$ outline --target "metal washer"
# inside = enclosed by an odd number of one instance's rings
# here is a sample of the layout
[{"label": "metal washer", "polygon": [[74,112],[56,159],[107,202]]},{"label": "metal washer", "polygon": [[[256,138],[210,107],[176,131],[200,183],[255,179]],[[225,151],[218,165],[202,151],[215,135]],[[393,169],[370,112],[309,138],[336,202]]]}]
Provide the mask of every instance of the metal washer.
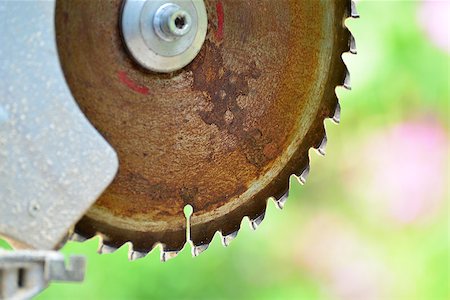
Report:
[{"label": "metal washer", "polygon": [[[128,50],[132,57],[139,65],[148,70],[156,72],[167,73],[181,69],[191,62],[197,55],[201,48],[205,39],[207,30],[207,15],[205,6],[203,0],[126,0],[123,5],[121,22],[121,28],[124,42]],[[162,6],[169,3],[177,5],[185,11],[189,13],[191,17],[191,27],[188,33],[183,36],[169,41],[161,38],[156,31],[154,27],[154,19],[156,11]]]}]

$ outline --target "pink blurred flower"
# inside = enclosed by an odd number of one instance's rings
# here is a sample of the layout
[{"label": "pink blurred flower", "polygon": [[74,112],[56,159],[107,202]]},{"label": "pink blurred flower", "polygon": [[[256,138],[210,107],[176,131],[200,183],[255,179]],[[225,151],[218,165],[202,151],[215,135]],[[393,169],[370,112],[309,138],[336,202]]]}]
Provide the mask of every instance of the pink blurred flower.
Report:
[{"label": "pink blurred flower", "polygon": [[450,43],[449,39],[450,33],[450,1],[446,0],[422,0],[420,7],[419,5],[418,18],[420,23],[423,28],[428,36],[434,44],[448,53],[450,53]]},{"label": "pink blurred flower", "polygon": [[431,215],[435,212],[444,199],[447,188],[446,182],[447,178],[448,141],[447,134],[441,126],[433,122],[412,122],[399,125],[371,137],[369,142],[363,148],[363,156],[364,164],[360,167],[365,169],[361,171],[364,178],[358,183],[364,198],[372,201],[375,206],[382,207],[390,217],[401,223],[410,223]]},{"label": "pink blurred flower", "polygon": [[318,279],[319,279],[326,291],[333,298],[349,300],[356,300],[385,299],[390,283],[389,273],[383,262],[368,243],[356,235],[354,231],[345,225],[343,221],[331,215],[325,214],[317,215],[305,225],[296,248],[296,262]]}]

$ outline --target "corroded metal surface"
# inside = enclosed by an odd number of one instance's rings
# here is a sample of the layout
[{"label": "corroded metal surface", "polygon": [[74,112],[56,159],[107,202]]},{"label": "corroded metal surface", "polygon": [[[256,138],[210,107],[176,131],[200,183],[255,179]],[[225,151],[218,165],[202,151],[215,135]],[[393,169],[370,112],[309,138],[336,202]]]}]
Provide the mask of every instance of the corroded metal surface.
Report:
[{"label": "corroded metal surface", "polygon": [[181,249],[186,240],[186,221],[182,209],[188,204],[192,205],[191,236],[194,245],[207,245],[217,230],[225,236],[237,231],[244,216],[260,221],[269,197],[281,198],[287,192],[290,174],[300,174],[308,165],[308,151],[310,147],[319,147],[325,135],[323,119],[334,116],[338,103],[334,89],[345,82],[346,70],[340,55],[349,50],[350,34],[342,22],[350,15],[350,1],[294,1],[283,0],[249,1],[205,0],[208,14],[208,32],[203,48],[191,64],[176,73],[161,75],[143,71],[130,59],[123,46],[118,25],[121,6],[121,0],[102,1],[59,0],[56,9],[56,28],[61,61],[70,88],[81,108],[92,123],[117,151],[120,162],[119,172],[115,180],[76,227],[76,232],[86,237],[101,233],[105,246],[118,247],[131,240],[135,251],[146,253],[160,241],[167,252]]}]

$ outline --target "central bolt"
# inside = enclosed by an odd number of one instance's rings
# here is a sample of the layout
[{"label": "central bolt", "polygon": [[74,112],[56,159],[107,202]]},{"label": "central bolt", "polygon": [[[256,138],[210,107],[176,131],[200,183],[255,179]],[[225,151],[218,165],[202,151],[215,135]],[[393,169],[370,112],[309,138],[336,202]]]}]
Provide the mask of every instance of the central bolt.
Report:
[{"label": "central bolt", "polygon": [[181,37],[185,35],[190,31],[192,22],[191,16],[184,10],[180,6],[170,3],[168,3],[161,6],[156,12],[153,20],[153,24],[155,31],[159,37],[167,41],[172,41]]}]

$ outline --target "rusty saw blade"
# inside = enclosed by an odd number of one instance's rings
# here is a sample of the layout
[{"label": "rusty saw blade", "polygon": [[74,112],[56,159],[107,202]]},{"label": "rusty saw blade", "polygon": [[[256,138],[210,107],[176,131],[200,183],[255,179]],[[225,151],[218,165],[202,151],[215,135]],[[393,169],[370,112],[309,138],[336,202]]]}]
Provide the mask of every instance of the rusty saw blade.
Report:
[{"label": "rusty saw blade", "polygon": [[341,57],[342,53],[354,50],[354,40],[344,23],[347,17],[357,16],[350,0],[323,1],[271,0],[236,1],[226,0],[205,0],[208,22],[206,41],[196,58],[182,70],[167,75],[145,71],[130,58],[122,40],[119,23],[122,0],[105,1],[59,0],[56,7],[56,32],[61,64],[72,93],[85,115],[118,153],[120,165],[118,176],[74,229],[77,237],[89,238],[97,234],[102,237],[101,252],[110,252],[128,242],[132,244],[131,258],[142,257],[158,244],[163,244],[163,260],[177,253],[187,241],[186,219],[183,210],[186,205],[191,205],[194,211],[190,219],[190,237],[196,255],[207,247],[216,231],[221,232],[225,246],[237,234],[243,217],[247,216],[255,229],[262,220],[268,199],[273,196],[280,208],[284,203],[292,173],[303,182],[309,169],[308,151],[312,146],[323,153],[326,141],[323,119],[332,118],[338,122],[340,110],[334,87],[341,85],[349,87],[348,73]]}]

